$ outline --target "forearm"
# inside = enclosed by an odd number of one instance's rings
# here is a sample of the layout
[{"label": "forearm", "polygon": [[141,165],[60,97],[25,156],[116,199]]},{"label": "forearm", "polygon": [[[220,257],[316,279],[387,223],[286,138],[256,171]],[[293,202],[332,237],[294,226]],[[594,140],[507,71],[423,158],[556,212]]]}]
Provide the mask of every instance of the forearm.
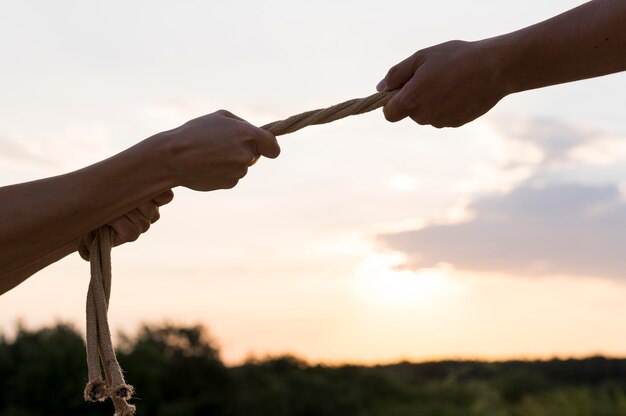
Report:
[{"label": "forearm", "polygon": [[512,33],[483,41],[486,46],[502,57],[502,70],[507,89],[511,93],[599,76],[626,70],[626,0],[594,0],[546,21]]},{"label": "forearm", "polygon": [[0,289],[1,294],[28,277],[27,270],[36,271],[75,250],[77,240],[84,234],[122,215],[175,185],[167,163],[164,141],[156,136],[140,143],[125,151],[106,160],[80,170],[56,177],[0,188]]},{"label": "forearm", "polygon": [[76,251],[78,246],[78,240],[76,240],[64,245],[50,253],[39,258],[15,270],[5,274],[0,274],[0,294],[4,293],[12,289],[42,269],[50,265]]}]

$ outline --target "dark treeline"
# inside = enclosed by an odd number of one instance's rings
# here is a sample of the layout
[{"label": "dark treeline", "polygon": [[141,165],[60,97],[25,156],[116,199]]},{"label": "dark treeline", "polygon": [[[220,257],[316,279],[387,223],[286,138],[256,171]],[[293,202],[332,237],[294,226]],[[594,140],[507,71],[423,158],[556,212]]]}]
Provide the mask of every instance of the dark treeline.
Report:
[{"label": "dark treeline", "polygon": [[[202,327],[145,326],[135,337],[123,338],[118,357],[137,393],[133,402],[138,406],[138,415],[253,415],[282,416],[291,415],[314,416],[346,415],[355,416],[470,416],[474,415],[505,416],[595,416],[626,415],[626,360],[595,357],[580,360],[514,361],[493,363],[466,361],[446,361],[414,364],[408,363],[373,367],[308,365],[303,361],[288,356],[252,361],[236,367],[226,367],[220,359],[218,351]],[[81,335],[69,325],[58,326],[36,330],[20,329],[12,339],[0,338],[0,416],[71,415],[112,415],[112,403],[88,404],[82,401],[82,392],[86,379],[85,349]]]}]

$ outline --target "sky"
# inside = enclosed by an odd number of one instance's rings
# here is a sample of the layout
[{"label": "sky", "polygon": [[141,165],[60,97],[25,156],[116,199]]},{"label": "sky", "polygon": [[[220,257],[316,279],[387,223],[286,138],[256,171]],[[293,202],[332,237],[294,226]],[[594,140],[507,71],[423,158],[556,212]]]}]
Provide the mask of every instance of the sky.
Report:
[{"label": "sky", "polygon": [[[176,188],[174,201],[161,209],[161,220],[136,242],[113,249],[113,294],[109,312],[112,330],[133,333],[143,323],[206,324],[227,363],[235,364],[249,358],[290,353],[314,363],[386,363],[404,359],[418,361],[446,358],[508,359],[583,356],[596,353],[626,356],[626,256],[621,252],[626,245],[626,124],[623,107],[626,73],[611,76],[508,96],[484,117],[461,128],[439,130],[410,122],[386,123],[381,111],[303,130],[279,139],[283,152],[277,160],[261,160],[233,190],[202,193]],[[0,1],[0,186],[65,173],[106,158],[160,131],[176,127],[189,119],[224,108],[257,125],[369,94],[390,67],[417,50],[452,39],[476,40],[520,29],[583,3],[571,0],[535,1],[317,1],[215,2],[203,1]],[[11,335],[18,323],[34,328],[63,320],[82,329],[89,268],[76,254],[44,270],[0,298],[0,330]]]}]

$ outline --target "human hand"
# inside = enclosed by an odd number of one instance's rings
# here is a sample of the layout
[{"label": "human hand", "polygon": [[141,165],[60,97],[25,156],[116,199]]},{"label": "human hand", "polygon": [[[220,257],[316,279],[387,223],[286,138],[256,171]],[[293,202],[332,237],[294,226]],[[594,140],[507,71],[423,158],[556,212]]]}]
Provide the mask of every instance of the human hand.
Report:
[{"label": "human hand", "polygon": [[208,191],[233,188],[247,173],[248,167],[252,165],[262,156],[276,158],[280,153],[280,148],[275,138],[271,133],[256,127],[227,111],[222,110],[194,119],[175,129],[164,133],[167,141],[171,147],[172,167],[177,184],[199,191]]},{"label": "human hand", "polygon": [[420,125],[432,125],[437,128],[448,127],[459,127],[483,115],[508,94],[501,67],[501,56],[493,52],[486,41],[475,42],[451,41],[419,51],[390,69],[386,76],[377,87],[378,91],[401,90],[384,106],[384,113],[387,121],[396,122],[408,116]]},{"label": "human hand", "polygon": [[137,240],[141,234],[146,232],[150,227],[154,223],[160,218],[159,207],[172,201],[174,195],[172,191],[168,190],[126,214],[112,221],[108,225],[114,229],[115,235],[114,246]]}]

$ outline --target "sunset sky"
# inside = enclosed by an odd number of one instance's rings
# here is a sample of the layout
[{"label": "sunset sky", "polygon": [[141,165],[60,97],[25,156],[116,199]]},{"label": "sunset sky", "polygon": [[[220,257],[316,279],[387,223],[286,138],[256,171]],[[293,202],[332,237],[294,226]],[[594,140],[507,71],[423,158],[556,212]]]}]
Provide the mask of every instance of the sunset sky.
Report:
[{"label": "sunset sky", "polygon": [[[608,77],[508,96],[490,114],[462,128],[437,130],[410,122],[388,123],[379,111],[281,137],[282,154],[277,160],[261,160],[236,189],[203,194],[175,188],[175,200],[161,210],[161,219],[142,239],[113,250],[113,289],[110,314],[112,330],[133,333],[141,322],[203,323],[209,328],[228,363],[289,352],[315,363],[366,363],[445,358],[539,358],[596,354],[626,356],[626,73]],[[176,127],[191,118],[225,108],[257,125],[374,92],[389,67],[421,48],[453,39],[476,40],[518,29],[583,3],[571,0],[384,1],[122,1],[0,1],[0,186],[64,173],[108,157],[159,131]],[[75,253],[0,297],[0,329],[12,334],[19,319],[30,328],[67,320],[82,329],[89,268]]]}]

